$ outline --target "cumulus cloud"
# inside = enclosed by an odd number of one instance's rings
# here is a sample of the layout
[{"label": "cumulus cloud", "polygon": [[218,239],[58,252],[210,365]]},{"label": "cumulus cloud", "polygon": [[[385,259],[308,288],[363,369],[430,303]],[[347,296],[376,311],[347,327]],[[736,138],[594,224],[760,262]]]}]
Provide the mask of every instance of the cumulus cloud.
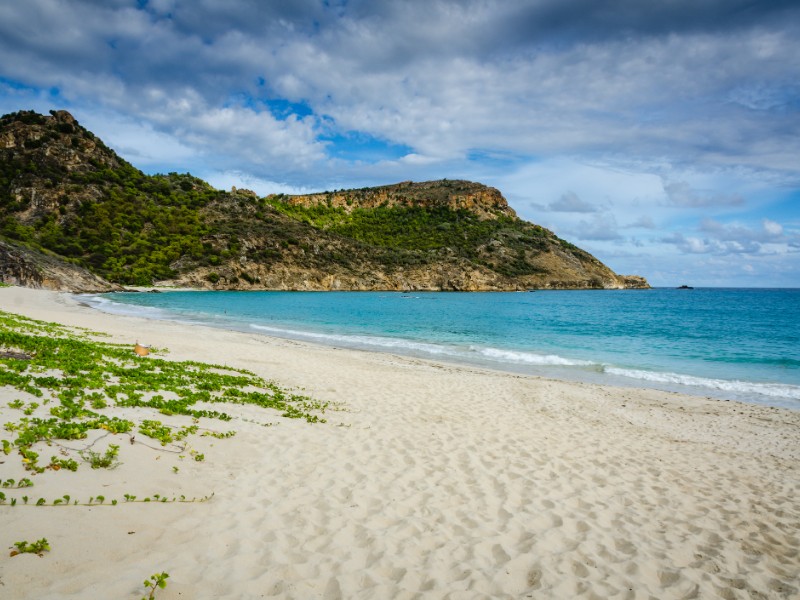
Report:
[{"label": "cumulus cloud", "polygon": [[712,219],[704,219],[700,224],[698,230],[699,236],[687,236],[679,232],[675,232],[661,238],[661,242],[674,245],[683,252],[694,254],[739,255],[760,255],[771,254],[782,255],[788,253],[795,238],[794,234],[785,235],[783,225],[768,219],[763,219],[759,227],[751,227],[737,223],[725,224]]},{"label": "cumulus cloud", "polygon": [[762,222],[763,229],[768,236],[779,238],[783,233],[783,228],[781,224],[775,222],[765,218]]},{"label": "cumulus cloud", "polygon": [[[657,243],[679,229],[686,237],[667,246],[676,252],[719,253],[752,251],[753,245],[793,248],[798,235],[774,215],[765,223],[767,205],[800,188],[797,57],[800,52],[800,7],[796,2],[736,0],[645,2],[637,0],[536,0],[298,0],[294,3],[274,0],[30,0],[0,3],[0,105],[10,110],[68,108],[139,167],[215,174],[224,182],[234,172],[289,189],[360,186],[395,180],[458,177],[481,180],[500,188],[523,217],[532,207],[545,212],[558,232],[574,231],[584,239],[612,245]],[[700,210],[719,223],[690,232],[680,228]],[[341,151],[341,140],[359,138],[381,141],[352,154]],[[736,214],[757,215],[737,226],[723,223]],[[636,242],[622,239],[620,229],[638,229]]]},{"label": "cumulus cloud", "polygon": [[761,249],[761,245],[756,242],[750,241],[743,242],[735,241],[723,242],[719,240],[707,237],[703,238],[692,236],[685,236],[680,233],[674,233],[662,239],[663,243],[673,244],[681,251],[688,254],[710,254],[719,255],[742,254],[757,254]]},{"label": "cumulus cloud", "polygon": [[760,227],[754,228],[739,224],[724,224],[712,219],[704,219],[700,225],[700,231],[708,234],[721,241],[740,243],[746,243],[755,242],[760,243],[780,242],[785,241],[782,225],[769,219],[762,219]]},{"label": "cumulus cloud", "polygon": [[276,182],[261,179],[240,171],[215,171],[202,174],[204,179],[217,189],[228,190],[234,187],[238,189],[248,189],[254,191],[260,196],[265,196],[271,194],[308,194],[318,190],[307,188],[289,186]]},{"label": "cumulus cloud", "polygon": [[192,163],[198,153],[197,149],[173,136],[155,130],[150,122],[121,117],[117,114],[98,110],[88,113],[81,109],[73,115],[82,122],[85,113],[92,122],[92,130],[117,152],[141,169],[158,169],[164,166],[171,166],[177,161],[187,164]]},{"label": "cumulus cloud", "polygon": [[708,244],[704,240],[694,237],[687,237],[677,231],[667,236],[663,237],[660,241],[666,244],[670,244],[674,245],[684,252],[688,253],[697,254],[706,253],[710,251]]},{"label": "cumulus cloud", "polygon": [[573,191],[568,191],[560,195],[558,199],[546,205],[531,202],[530,206],[537,210],[546,212],[567,213],[591,213],[598,212],[598,207],[582,199]]},{"label": "cumulus cloud", "polygon": [[[660,155],[673,152],[682,160],[759,162],[765,154],[785,164],[800,151],[797,120],[777,115],[771,122],[741,114],[729,99],[744,97],[742,78],[754,77],[773,100],[791,91],[797,45],[797,8],[786,2],[727,2],[647,4],[624,0],[599,4],[582,0],[580,8],[558,2],[425,0],[400,3],[358,0],[350,2],[160,1],[29,0],[0,7],[0,67],[4,76],[40,86],[58,86],[67,97],[92,96],[117,109],[143,117],[170,110],[178,98],[195,97],[212,118],[233,98],[243,94],[253,102],[252,111],[268,110],[260,103],[276,97],[307,104],[316,119],[328,118],[339,131],[361,131],[411,147],[415,154],[447,160],[468,155],[473,148],[525,154],[585,150]],[[782,131],[781,143],[771,142]]]}]

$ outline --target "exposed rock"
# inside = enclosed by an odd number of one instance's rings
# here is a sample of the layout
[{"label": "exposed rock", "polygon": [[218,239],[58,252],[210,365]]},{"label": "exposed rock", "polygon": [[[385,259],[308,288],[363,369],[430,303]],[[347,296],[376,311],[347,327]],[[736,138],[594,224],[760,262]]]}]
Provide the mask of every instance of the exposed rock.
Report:
[{"label": "exposed rock", "polygon": [[412,206],[430,208],[446,208],[452,210],[468,210],[483,219],[495,219],[501,216],[516,218],[516,214],[502,195],[497,189],[472,182],[460,180],[440,180],[414,183],[410,181],[378,187],[336,191],[317,194],[287,196],[286,203],[308,207],[321,206],[341,208],[348,212],[356,208],[368,209],[382,207]]},{"label": "exposed rock", "polygon": [[621,275],[619,276],[623,283],[623,287],[627,289],[649,289],[650,285],[644,277],[635,275]]},{"label": "exposed rock", "polygon": [[3,283],[25,287],[79,293],[119,291],[123,289],[120,285],[110,283],[83,268],[60,259],[4,240],[0,240],[0,279]]}]

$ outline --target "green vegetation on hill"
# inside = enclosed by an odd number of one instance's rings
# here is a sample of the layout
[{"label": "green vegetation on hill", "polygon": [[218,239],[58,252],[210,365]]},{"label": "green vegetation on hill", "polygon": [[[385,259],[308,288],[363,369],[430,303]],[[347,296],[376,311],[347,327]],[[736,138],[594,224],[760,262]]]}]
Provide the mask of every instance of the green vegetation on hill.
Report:
[{"label": "green vegetation on hill", "polygon": [[[35,249],[51,252],[113,282],[131,285],[149,285],[156,281],[173,280],[219,286],[262,285],[262,278],[279,287],[306,286],[327,277],[344,278],[351,285],[418,285],[427,288],[470,281],[470,285],[504,289],[555,282],[559,285],[600,287],[617,277],[596,259],[540,226],[518,219],[497,190],[467,181],[404,182],[387,186],[300,197],[270,196],[260,199],[246,190],[223,192],[188,174],[146,175],[123,160],[64,111],[52,111],[49,117],[23,110],[0,118],[0,236]],[[437,279],[418,269],[436,265]]]},{"label": "green vegetation on hill", "polygon": [[[319,229],[358,241],[369,246],[417,252],[448,250],[451,255],[462,257],[509,277],[535,273],[541,270],[526,260],[528,256],[548,249],[552,243],[563,243],[550,232],[539,226],[503,215],[495,219],[481,219],[467,210],[451,210],[446,208],[400,207],[355,208],[348,212],[342,208],[319,205],[307,207],[285,203],[279,195],[266,198],[266,202],[281,213]],[[494,249],[504,248],[504,257],[498,256]]]},{"label": "green vegetation on hill", "polygon": [[89,180],[102,186],[104,194],[96,200],[79,200],[73,207],[60,206],[59,210],[43,214],[28,224],[23,224],[7,213],[0,223],[0,233],[10,238],[49,250],[84,265],[111,281],[129,284],[149,284],[154,280],[170,278],[176,274],[168,265],[186,254],[202,262],[211,262],[215,256],[214,249],[200,240],[210,232],[197,209],[218,196],[219,192],[197,184],[198,180],[186,175],[149,176],[127,169],[109,173],[105,170],[70,177],[70,181]]},{"label": "green vegetation on hill", "polygon": [[[193,176],[176,174],[148,176],[119,158],[92,134],[76,123],[63,122],[27,111],[0,117],[0,128],[18,124],[33,126],[23,145],[23,151],[1,153],[0,165],[0,234],[38,249],[45,249],[85,266],[111,281],[129,284],[147,284],[176,275],[169,265],[185,254],[203,262],[210,262],[215,255],[214,249],[201,241],[210,232],[199,210],[222,193]],[[68,169],[62,159],[77,154],[81,160],[76,169]],[[42,151],[48,146],[56,146],[57,151],[49,154]]]},{"label": "green vegetation on hill", "polygon": [[368,244],[390,248],[400,248],[410,250],[431,250],[445,247],[460,248],[472,247],[482,242],[500,227],[512,225],[514,221],[506,216],[502,218],[503,222],[480,220],[474,215],[465,210],[455,211],[443,208],[401,207],[379,207],[372,209],[355,208],[350,213],[341,208],[320,206],[306,207],[288,204],[270,197],[266,201],[277,210],[290,217],[321,229]]}]

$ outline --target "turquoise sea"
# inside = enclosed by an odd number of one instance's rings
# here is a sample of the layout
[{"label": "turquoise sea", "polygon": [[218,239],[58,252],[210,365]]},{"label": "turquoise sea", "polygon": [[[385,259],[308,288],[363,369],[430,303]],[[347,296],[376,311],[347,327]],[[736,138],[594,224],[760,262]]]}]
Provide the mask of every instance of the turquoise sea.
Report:
[{"label": "turquoise sea", "polygon": [[800,409],[800,289],[654,289],[615,291],[547,291],[507,293],[278,292],[196,292],[130,293],[84,296],[81,300],[103,311],[194,323],[338,346],[401,354],[563,379],[662,389],[704,396]]}]

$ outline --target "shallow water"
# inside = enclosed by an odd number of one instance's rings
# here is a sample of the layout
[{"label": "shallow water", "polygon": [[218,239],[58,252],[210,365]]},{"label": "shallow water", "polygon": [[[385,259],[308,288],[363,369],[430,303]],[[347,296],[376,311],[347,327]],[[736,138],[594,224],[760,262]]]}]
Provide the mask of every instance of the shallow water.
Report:
[{"label": "shallow water", "polygon": [[82,297],[84,301],[104,311],[170,319],[311,341],[325,344],[424,357],[566,379],[654,388],[800,409],[800,289],[655,289],[614,291],[540,291],[528,293],[259,292],[205,292],[129,293]]}]

